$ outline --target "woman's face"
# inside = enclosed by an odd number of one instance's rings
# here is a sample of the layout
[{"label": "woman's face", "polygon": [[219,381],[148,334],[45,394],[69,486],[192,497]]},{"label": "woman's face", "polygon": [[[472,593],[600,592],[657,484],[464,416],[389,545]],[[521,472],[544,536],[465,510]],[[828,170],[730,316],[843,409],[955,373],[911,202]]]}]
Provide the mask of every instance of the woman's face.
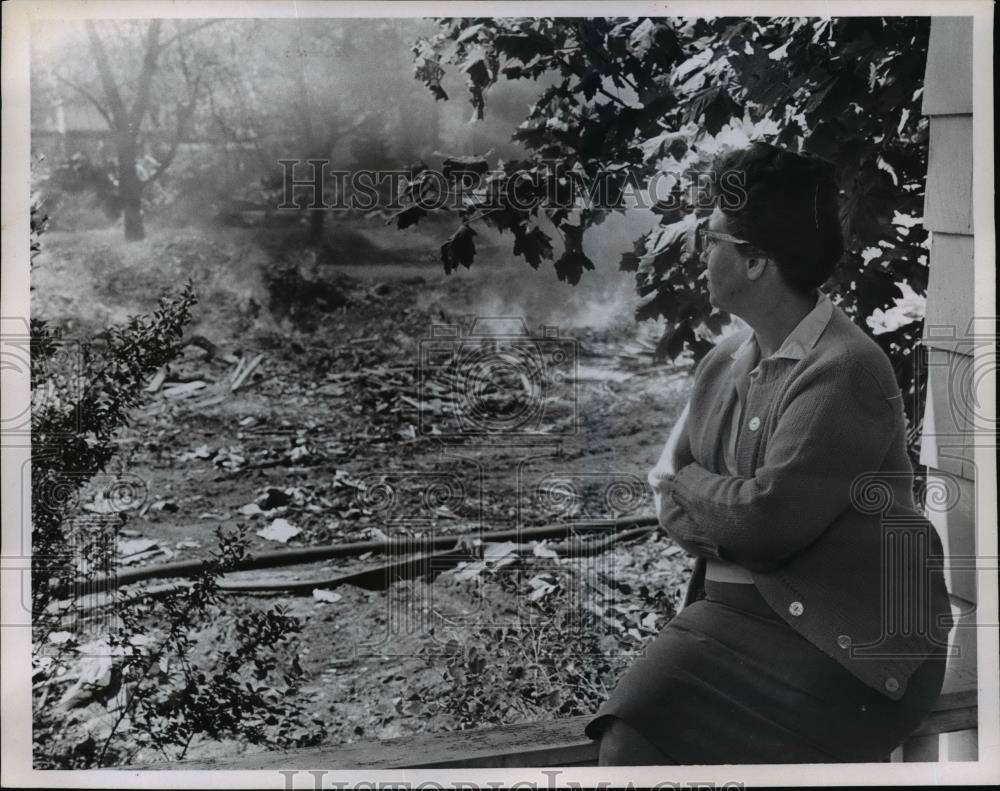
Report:
[{"label": "woman's face", "polygon": [[[706,264],[709,299],[712,305],[722,311],[737,312],[749,281],[746,271],[746,256],[740,248],[745,246],[726,241],[708,239],[701,254],[702,260]],[[733,235],[725,215],[720,209],[716,207],[709,220],[707,230]]]}]

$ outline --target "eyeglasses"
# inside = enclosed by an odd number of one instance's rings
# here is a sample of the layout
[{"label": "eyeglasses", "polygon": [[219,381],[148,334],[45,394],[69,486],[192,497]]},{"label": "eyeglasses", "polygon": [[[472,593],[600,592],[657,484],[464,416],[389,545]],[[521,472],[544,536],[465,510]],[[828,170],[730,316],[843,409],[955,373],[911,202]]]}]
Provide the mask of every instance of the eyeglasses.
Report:
[{"label": "eyeglasses", "polygon": [[699,228],[697,234],[700,251],[707,251],[709,241],[725,241],[739,245],[751,245],[751,242],[730,235],[725,233],[711,230],[707,228]]}]

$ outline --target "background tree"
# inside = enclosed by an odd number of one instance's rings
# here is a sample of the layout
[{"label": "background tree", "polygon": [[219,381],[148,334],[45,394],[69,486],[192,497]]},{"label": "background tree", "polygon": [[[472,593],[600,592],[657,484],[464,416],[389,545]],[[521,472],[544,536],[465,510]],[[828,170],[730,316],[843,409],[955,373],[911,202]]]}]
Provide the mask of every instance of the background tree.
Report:
[{"label": "background tree", "polygon": [[[113,133],[117,172],[117,193],[124,221],[125,238],[131,242],[145,237],[142,208],[143,196],[149,186],[160,178],[173,161],[179,146],[188,130],[202,93],[208,69],[216,63],[211,47],[196,34],[215,22],[147,20],[84,22],[85,44],[71,31],[68,37],[59,41],[61,47],[81,47],[74,57],[57,59],[53,74],[55,80],[86,99],[99,113]],[[154,130],[157,134],[158,147],[148,169],[143,162],[144,144]]]},{"label": "background tree", "polygon": [[[917,354],[927,277],[926,232],[920,224],[927,157],[927,126],[919,105],[929,32],[929,18],[833,18],[779,18],[695,19],[441,19],[438,34],[418,41],[414,48],[416,74],[439,100],[449,98],[441,83],[449,65],[464,73],[474,113],[483,118],[490,89],[500,80],[537,79],[543,88],[514,137],[530,152],[524,161],[508,162],[465,199],[458,230],[441,248],[445,268],[471,265],[475,255],[473,223],[480,221],[514,235],[514,251],[535,268],[551,259],[561,279],[574,284],[593,264],[582,248],[585,231],[605,218],[607,210],[586,198],[603,173],[604,198],[613,205],[626,185],[646,185],[653,176],[667,174],[671,189],[655,207],[662,221],[623,255],[620,268],[634,272],[642,302],[636,317],[667,320],[658,350],[663,356],[704,355],[729,317],[711,309],[699,279],[702,269],[694,248],[695,230],[707,215],[696,206],[697,176],[721,148],[760,139],[822,156],[835,164],[842,197],[841,214],[847,245],[843,266],[829,285],[834,298],[888,352],[905,393],[914,442],[922,409]],[[416,202],[396,218],[400,228],[418,221],[427,209]],[[537,222],[544,215],[563,237],[556,248]],[[425,188],[425,175],[416,171],[409,190],[415,197]],[[576,202],[546,204],[547,196],[576,195]],[[485,161],[462,166],[487,169]]]},{"label": "background tree", "polygon": [[[403,29],[408,21],[391,19],[329,20],[261,20],[246,26],[242,33],[244,46],[249,40],[255,56],[245,62],[230,59],[223,77],[212,87],[211,110],[220,128],[239,132],[252,140],[267,183],[280,188],[283,174],[278,163],[280,159],[325,160],[337,167],[360,166],[372,168],[398,166],[407,135],[405,106],[413,93]],[[309,242],[320,243],[328,210],[316,209],[309,211]],[[306,179],[309,174],[297,168],[295,178]],[[330,204],[345,196],[327,195]],[[332,179],[326,182],[331,189],[336,185]]]}]

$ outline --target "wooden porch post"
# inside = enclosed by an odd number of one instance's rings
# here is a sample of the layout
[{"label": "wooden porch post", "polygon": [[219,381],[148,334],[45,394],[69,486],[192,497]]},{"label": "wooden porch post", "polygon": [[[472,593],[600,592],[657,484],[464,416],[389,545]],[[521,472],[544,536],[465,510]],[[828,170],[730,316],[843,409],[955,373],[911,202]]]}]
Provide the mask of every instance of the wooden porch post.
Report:
[{"label": "wooden porch post", "polygon": [[[974,319],[973,202],[973,75],[972,59],[973,19],[969,17],[936,17],[932,20],[922,111],[929,117],[930,136],[924,224],[930,232],[929,279],[924,336],[928,366],[927,394],[923,424],[921,462],[927,465],[928,481],[927,515],[941,534],[947,559],[946,577],[955,605],[963,612],[950,640],[960,653],[950,659],[944,694],[976,686],[975,466],[973,450],[976,429],[987,430],[988,417],[978,413],[974,398],[973,354],[982,329]],[[944,760],[975,760],[978,752],[976,729],[917,739],[904,750],[904,760],[938,760],[939,749]]]}]

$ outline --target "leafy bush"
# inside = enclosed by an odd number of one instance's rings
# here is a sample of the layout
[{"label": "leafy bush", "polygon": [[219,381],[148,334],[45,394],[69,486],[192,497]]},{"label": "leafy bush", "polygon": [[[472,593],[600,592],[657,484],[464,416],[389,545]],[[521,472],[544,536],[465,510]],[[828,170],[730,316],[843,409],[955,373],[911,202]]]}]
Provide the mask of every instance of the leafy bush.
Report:
[{"label": "leafy bush", "polygon": [[[219,548],[193,583],[156,590],[149,588],[129,596],[116,592],[98,614],[86,614],[78,601],[62,609],[63,623],[77,624],[75,631],[50,632],[47,645],[36,645],[34,756],[37,768],[84,768],[121,765],[141,756],[146,763],[154,753],[169,761],[182,759],[195,737],[239,737],[247,742],[296,747],[316,742],[322,733],[319,721],[308,719],[295,697],[302,675],[291,641],[301,624],[277,607],[265,612],[247,607],[233,615],[222,604],[216,580],[245,557],[245,537],[218,531]],[[53,691],[68,685],[56,705],[46,705]],[[81,631],[98,638],[81,643]],[[278,673],[286,653],[288,667]],[[211,629],[221,630],[212,640]]]},{"label": "leafy bush", "polygon": [[[32,555],[34,762],[38,768],[85,768],[128,763],[146,746],[170,761],[183,757],[195,737],[235,735],[249,741],[298,746],[319,739],[319,722],[308,719],[293,697],[302,674],[291,641],[299,629],[298,621],[277,608],[266,612],[250,609],[227,615],[216,581],[245,558],[249,539],[241,533],[218,532],[218,546],[193,582],[117,590],[113,583],[116,541],[130,511],[145,499],[145,483],[129,472],[117,452],[116,437],[143,398],[145,384],[154,372],[177,355],[195,298],[190,282],[176,294],[161,298],[153,313],[133,317],[89,342],[68,342],[42,320],[31,321],[32,447]],[[32,210],[32,262],[39,250],[46,219],[36,204]],[[210,625],[229,625],[219,649],[206,652],[201,644]]]},{"label": "leafy bush", "polygon": [[[123,513],[134,500],[142,496],[140,483],[127,481],[124,487],[116,487],[113,478],[104,478],[103,499],[117,501],[103,513],[90,513],[80,519],[80,495],[90,481],[106,470],[116,453],[115,436],[128,423],[130,410],[142,403],[145,384],[155,371],[178,354],[183,331],[195,300],[190,283],[176,297],[164,297],[152,315],[131,317],[125,325],[107,328],[104,348],[99,354],[91,343],[67,343],[43,321],[32,321],[32,540],[34,559],[32,581],[33,610],[37,614],[44,613],[55,597],[70,590],[79,572],[76,561],[84,561],[93,569],[107,566],[101,560],[108,537],[107,528],[124,525]],[[69,549],[78,556],[66,556]],[[99,534],[104,540],[94,542]]]}]

